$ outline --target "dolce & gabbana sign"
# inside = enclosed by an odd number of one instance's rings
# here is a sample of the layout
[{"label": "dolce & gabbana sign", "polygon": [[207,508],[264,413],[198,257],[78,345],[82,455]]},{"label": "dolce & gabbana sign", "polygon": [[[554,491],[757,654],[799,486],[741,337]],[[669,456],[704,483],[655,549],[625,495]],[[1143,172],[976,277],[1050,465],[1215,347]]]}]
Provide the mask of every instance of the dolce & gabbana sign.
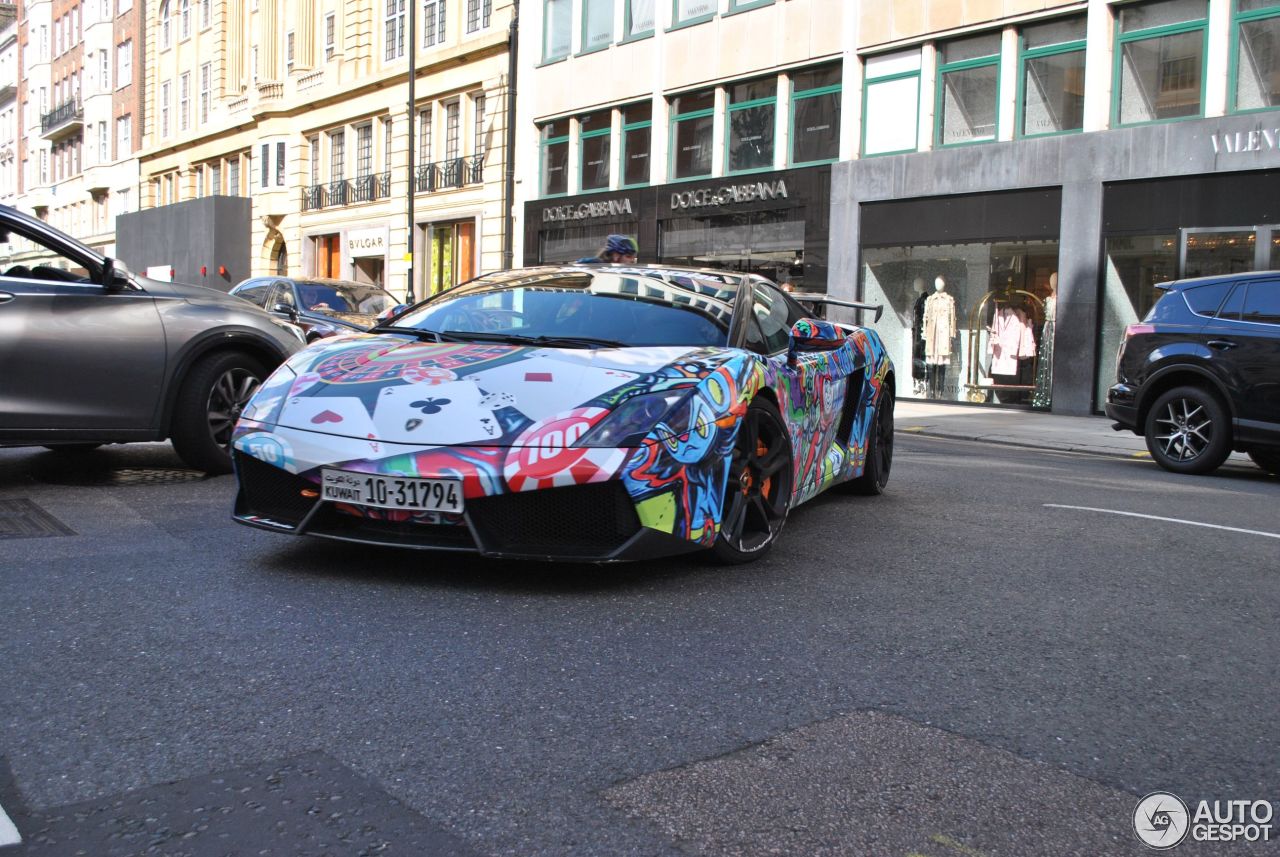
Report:
[{"label": "dolce & gabbana sign", "polygon": [[771,181],[762,181],[712,188],[672,192],[670,206],[672,210],[699,208],[760,200],[788,199],[788,192],[785,180],[778,179]]},{"label": "dolce & gabbana sign", "polygon": [[575,205],[566,205],[547,207],[543,209],[542,219],[543,223],[550,222],[575,221],[606,217],[616,217],[624,215],[635,215],[630,197],[613,200],[586,202]]}]

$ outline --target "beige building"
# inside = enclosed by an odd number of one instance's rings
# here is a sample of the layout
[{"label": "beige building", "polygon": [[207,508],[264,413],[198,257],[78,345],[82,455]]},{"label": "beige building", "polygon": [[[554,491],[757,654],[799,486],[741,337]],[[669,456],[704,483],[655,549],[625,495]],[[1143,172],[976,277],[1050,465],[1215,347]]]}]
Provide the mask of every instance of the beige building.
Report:
[{"label": "beige building", "polygon": [[[161,206],[214,195],[247,197],[252,205],[249,273],[337,277],[381,284],[403,295],[410,269],[408,215],[409,174],[408,57],[411,42],[406,2],[315,0],[167,0],[149,19],[146,58],[148,146],[142,156],[143,190],[147,206]],[[515,6],[510,0],[426,0],[417,11],[417,75],[412,134],[414,158],[414,289],[418,297],[502,265],[508,26]]]}]

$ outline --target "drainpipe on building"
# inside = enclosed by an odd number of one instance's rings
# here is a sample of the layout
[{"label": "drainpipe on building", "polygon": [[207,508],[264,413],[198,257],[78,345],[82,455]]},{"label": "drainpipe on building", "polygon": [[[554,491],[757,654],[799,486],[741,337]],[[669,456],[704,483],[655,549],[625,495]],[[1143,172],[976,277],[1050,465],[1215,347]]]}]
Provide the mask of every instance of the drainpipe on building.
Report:
[{"label": "drainpipe on building", "polygon": [[506,97],[506,134],[503,195],[505,215],[503,243],[503,269],[510,269],[514,266],[513,253],[514,205],[514,155],[516,131],[516,100],[518,9],[518,2],[509,27],[508,48],[508,83]]}]

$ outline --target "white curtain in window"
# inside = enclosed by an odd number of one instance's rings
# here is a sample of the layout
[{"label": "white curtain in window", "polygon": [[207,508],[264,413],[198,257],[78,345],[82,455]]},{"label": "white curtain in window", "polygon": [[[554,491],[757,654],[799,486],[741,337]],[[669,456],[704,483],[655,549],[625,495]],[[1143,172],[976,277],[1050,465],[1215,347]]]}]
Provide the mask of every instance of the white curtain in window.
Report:
[{"label": "white curtain in window", "polygon": [[655,25],[655,0],[629,0],[629,29],[627,35],[652,31]]}]

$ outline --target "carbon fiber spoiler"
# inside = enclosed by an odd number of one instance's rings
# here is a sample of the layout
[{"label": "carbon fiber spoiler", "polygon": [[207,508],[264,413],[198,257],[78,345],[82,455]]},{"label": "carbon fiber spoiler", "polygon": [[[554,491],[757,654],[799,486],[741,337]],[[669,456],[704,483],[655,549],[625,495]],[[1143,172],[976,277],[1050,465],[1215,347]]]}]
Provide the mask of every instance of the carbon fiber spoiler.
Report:
[{"label": "carbon fiber spoiler", "polygon": [[883,305],[874,305],[866,303],[832,298],[824,294],[816,293],[790,292],[790,296],[797,301],[824,304],[871,312],[875,313],[873,323],[879,322],[884,310]]}]

